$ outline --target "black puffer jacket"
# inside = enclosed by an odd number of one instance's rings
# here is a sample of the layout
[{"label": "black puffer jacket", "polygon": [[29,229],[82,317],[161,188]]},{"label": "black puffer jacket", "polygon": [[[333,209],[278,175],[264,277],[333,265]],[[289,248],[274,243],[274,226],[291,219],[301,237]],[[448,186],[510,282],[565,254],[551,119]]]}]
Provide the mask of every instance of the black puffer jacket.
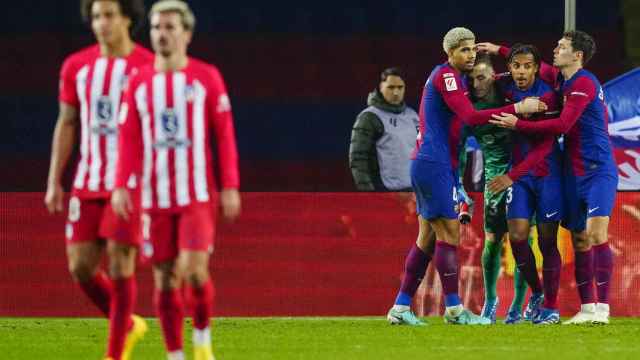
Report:
[{"label": "black puffer jacket", "polygon": [[[349,162],[355,185],[359,191],[386,191],[381,179],[376,148],[376,143],[384,133],[384,126],[379,118],[374,113],[365,111],[359,114],[353,126],[349,151]],[[384,111],[399,114],[405,110],[406,106],[404,102],[398,105],[392,105],[385,101],[381,93],[377,89],[370,93],[367,100],[367,104]]]}]

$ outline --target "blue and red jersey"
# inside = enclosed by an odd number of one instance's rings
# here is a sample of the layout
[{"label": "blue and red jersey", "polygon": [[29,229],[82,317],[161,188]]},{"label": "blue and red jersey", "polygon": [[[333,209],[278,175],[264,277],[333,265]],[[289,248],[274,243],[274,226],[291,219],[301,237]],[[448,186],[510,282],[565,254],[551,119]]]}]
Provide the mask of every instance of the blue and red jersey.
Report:
[{"label": "blue and red jersey", "polygon": [[457,164],[458,145],[461,134],[461,124],[474,125],[486,124],[493,114],[498,114],[502,112],[515,114],[515,108],[512,104],[501,108],[476,111],[468,97],[466,78],[448,63],[444,63],[435,67],[428,78],[423,91],[419,112],[419,131],[416,151],[413,158],[442,164],[454,168]]},{"label": "blue and red jersey", "polygon": [[517,121],[516,128],[520,131],[527,133],[540,133],[552,135],[565,134],[565,157],[573,175],[581,176],[587,173],[601,170],[615,173],[617,170],[608,133],[608,114],[601,85],[595,76],[585,69],[580,69],[569,79],[564,79],[558,69],[545,64],[541,68],[541,77],[556,84],[563,98],[563,109],[559,117],[541,121]]},{"label": "blue and red jersey", "polygon": [[[560,170],[561,159],[562,154],[555,136],[542,134],[530,134],[526,135],[516,133],[515,136],[512,157],[512,170],[509,175],[514,181],[525,174],[538,177],[550,175],[552,169]],[[540,120],[559,114],[560,106],[557,94],[551,86],[537,76],[530,89],[522,90],[517,87],[511,76],[506,76],[499,79],[498,83],[505,97],[512,102],[517,102],[529,97],[538,97],[549,107],[544,114],[535,114],[530,120]]]}]

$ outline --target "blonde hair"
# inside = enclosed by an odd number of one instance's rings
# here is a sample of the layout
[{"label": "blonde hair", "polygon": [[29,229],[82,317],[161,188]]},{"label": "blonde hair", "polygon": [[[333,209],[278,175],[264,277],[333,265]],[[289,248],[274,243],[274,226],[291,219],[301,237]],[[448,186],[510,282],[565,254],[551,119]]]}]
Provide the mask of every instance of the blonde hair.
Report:
[{"label": "blonde hair", "polygon": [[196,21],[193,13],[189,6],[186,2],[178,0],[158,0],[151,8],[149,14],[149,19],[154,13],[171,12],[176,12],[180,14],[182,18],[182,23],[185,29],[192,31],[194,30]]},{"label": "blonde hair", "polygon": [[465,40],[471,40],[475,41],[475,37],[474,33],[470,30],[466,28],[462,27],[455,27],[447,32],[443,39],[443,48],[447,55],[450,50],[459,47],[460,43]]}]

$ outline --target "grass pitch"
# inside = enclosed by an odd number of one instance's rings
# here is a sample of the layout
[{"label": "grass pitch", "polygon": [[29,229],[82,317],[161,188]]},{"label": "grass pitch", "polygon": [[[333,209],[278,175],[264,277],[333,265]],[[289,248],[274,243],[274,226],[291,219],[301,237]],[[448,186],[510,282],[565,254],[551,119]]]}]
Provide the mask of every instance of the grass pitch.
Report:
[{"label": "grass pitch", "polygon": [[[608,326],[535,326],[528,324],[509,326],[499,324],[492,326],[460,326],[444,325],[441,318],[427,318],[429,325],[424,327],[389,326],[383,317],[373,318],[223,318],[215,320],[213,333],[215,354],[218,360],[248,359],[481,359],[500,359],[505,358],[545,360],[596,359],[640,359],[640,318],[614,318]],[[0,359],[46,359],[50,360],[103,359],[108,323],[103,319],[0,318]],[[133,359],[166,359],[158,323],[155,319],[147,319],[151,329],[134,350]],[[185,327],[185,348],[187,359],[191,358],[190,338],[192,326],[188,322]]]}]

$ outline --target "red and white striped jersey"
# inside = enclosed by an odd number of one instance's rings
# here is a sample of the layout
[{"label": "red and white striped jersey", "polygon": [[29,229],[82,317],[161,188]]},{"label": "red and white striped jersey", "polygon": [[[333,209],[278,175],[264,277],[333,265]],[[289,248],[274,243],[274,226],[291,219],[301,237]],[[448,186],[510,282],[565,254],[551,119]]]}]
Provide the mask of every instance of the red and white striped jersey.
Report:
[{"label": "red and white striped jersey", "polygon": [[144,67],[131,78],[120,115],[119,161],[117,166],[116,187],[124,187],[132,176],[141,172],[142,208],[149,210],[178,210],[195,202],[208,202],[214,200],[217,189],[213,171],[212,143],[216,144],[219,176],[221,188],[239,188],[238,159],[230,101],[222,78],[217,68],[189,57],[187,66],[183,70],[172,72],[158,72],[151,66]]},{"label": "red and white striped jersey", "polygon": [[80,120],[80,155],[73,184],[73,192],[76,196],[87,197],[108,197],[115,184],[115,172],[117,156],[117,115],[120,107],[123,90],[129,76],[134,69],[150,63],[153,59],[153,54],[141,46],[135,45],[133,51],[127,56],[122,58],[101,56],[99,46],[94,45],[70,55],[63,63],[60,76],[59,100],[78,109]]}]

